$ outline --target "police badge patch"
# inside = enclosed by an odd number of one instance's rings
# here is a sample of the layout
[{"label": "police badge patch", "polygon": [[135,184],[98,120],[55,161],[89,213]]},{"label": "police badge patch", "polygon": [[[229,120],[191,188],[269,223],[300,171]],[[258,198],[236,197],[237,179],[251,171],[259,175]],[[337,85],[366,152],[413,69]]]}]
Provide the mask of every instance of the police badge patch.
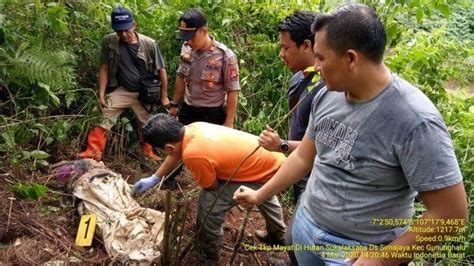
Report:
[{"label": "police badge patch", "polygon": [[238,71],[236,66],[232,66],[229,71],[230,78],[233,80],[236,80],[238,77]]},{"label": "police badge patch", "polygon": [[217,61],[216,58],[211,58],[209,59],[208,60],[208,64],[211,65],[217,65]]}]

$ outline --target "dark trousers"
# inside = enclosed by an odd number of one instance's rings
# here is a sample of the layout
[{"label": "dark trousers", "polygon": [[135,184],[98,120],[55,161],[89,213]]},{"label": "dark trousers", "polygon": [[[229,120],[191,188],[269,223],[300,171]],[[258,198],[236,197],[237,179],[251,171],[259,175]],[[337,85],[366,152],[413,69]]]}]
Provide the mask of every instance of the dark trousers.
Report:
[{"label": "dark trousers", "polygon": [[[197,217],[197,225],[200,231],[196,244],[198,253],[202,259],[215,260],[219,259],[219,252],[224,232],[222,226],[224,222],[226,213],[237,204],[233,199],[234,193],[243,185],[256,190],[263,186],[263,183],[249,182],[229,182],[225,187],[225,181],[219,181],[218,187],[214,190],[208,190],[202,189],[199,197],[199,201]],[[257,206],[265,221],[268,235],[275,239],[281,239],[285,233],[286,227],[283,220],[283,215],[281,206],[275,194],[261,204]],[[216,197],[221,191],[222,193],[216,201]],[[216,202],[212,209],[210,208],[215,200]]]},{"label": "dark trousers", "polygon": [[183,102],[179,115],[179,120],[182,124],[186,125],[190,124],[194,122],[206,122],[215,124],[219,125],[223,125],[225,121],[226,117],[226,112],[223,106],[219,107],[197,107],[191,106]]}]

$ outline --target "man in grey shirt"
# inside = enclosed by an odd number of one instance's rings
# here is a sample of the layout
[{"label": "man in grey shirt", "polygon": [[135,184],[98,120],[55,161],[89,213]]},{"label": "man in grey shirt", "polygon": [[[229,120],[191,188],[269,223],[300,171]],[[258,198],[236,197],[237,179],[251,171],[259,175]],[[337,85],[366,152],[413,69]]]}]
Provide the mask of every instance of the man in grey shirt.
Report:
[{"label": "man in grey shirt", "polygon": [[[293,223],[293,242],[305,248],[296,252],[298,263],[304,265],[320,263],[333,264],[345,264],[347,253],[342,251],[368,245],[387,245],[367,254],[363,252],[354,260],[354,265],[395,265],[412,259],[416,252],[427,252],[427,246],[437,244],[449,234],[440,229],[442,222],[457,221],[459,227],[467,221],[467,202],[462,178],[449,134],[440,113],[424,94],[406,81],[391,73],[383,63],[386,40],[385,30],[373,9],[362,4],[350,4],[341,7],[332,14],[319,16],[313,25],[315,36],[314,52],[316,57],[315,64],[327,86],[315,96],[307,131],[300,145],[288,158],[274,177],[258,191],[243,187],[234,195],[234,199],[243,205],[256,204],[296,182],[312,169],[311,175]],[[427,209],[419,221],[411,221],[414,209],[414,199],[417,194]],[[330,249],[338,251],[337,256],[330,256]],[[402,249],[408,253],[399,257]]]}]

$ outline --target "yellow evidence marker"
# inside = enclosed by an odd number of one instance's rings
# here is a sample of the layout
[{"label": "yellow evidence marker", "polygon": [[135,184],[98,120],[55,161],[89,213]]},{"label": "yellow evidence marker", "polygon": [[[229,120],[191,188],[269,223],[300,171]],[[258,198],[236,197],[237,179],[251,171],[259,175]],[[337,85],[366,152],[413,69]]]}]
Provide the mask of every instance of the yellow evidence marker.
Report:
[{"label": "yellow evidence marker", "polygon": [[78,229],[75,242],[77,246],[90,246],[92,243],[93,238],[95,230],[97,217],[96,214],[91,214],[89,215],[85,215],[81,216],[81,218]]}]

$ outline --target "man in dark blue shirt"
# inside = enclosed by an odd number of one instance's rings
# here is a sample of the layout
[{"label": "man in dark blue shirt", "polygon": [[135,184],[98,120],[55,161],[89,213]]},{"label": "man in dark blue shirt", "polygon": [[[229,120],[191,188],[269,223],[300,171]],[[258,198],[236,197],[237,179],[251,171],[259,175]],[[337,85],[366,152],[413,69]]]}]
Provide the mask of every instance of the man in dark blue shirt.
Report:
[{"label": "man in dark blue shirt", "polygon": [[[311,25],[316,17],[315,13],[304,11],[298,11],[293,14],[285,18],[278,26],[278,30],[280,34],[280,51],[279,55],[291,71],[295,73],[291,79],[288,93],[289,107],[291,111],[296,106],[292,112],[288,140],[282,140],[279,136],[272,128],[268,128],[260,134],[259,144],[266,149],[272,151],[278,151],[290,153],[298,146],[304,135],[308,124],[312,101],[317,92],[325,85],[322,81],[313,82],[315,71],[304,71],[314,65],[315,58],[313,54],[314,34],[311,33]],[[309,175],[293,186],[294,199],[295,206],[301,194],[304,191]]]},{"label": "man in dark blue shirt", "polygon": [[[313,82],[315,72],[306,70],[310,67],[314,66],[315,58],[313,54],[314,36],[311,31],[311,26],[316,17],[315,13],[304,11],[297,11],[280,22],[278,26],[280,45],[280,51],[279,55],[291,71],[295,73],[291,79],[288,94],[289,107],[292,111],[289,131],[288,140],[282,140],[277,133],[271,128],[267,127],[260,135],[259,140],[259,144],[264,148],[271,151],[278,151],[289,153],[296,149],[305,134],[308,123],[311,110],[311,104],[315,95],[325,84],[321,81]],[[310,173],[293,186],[293,204],[297,205],[299,198],[305,189]],[[264,242],[271,243],[275,242],[266,235],[265,236],[264,231],[258,230],[254,234]],[[287,245],[292,245],[291,227],[292,221],[290,221],[289,228],[285,237],[285,241]],[[291,250],[289,253],[292,265],[297,265],[296,258]]]}]

